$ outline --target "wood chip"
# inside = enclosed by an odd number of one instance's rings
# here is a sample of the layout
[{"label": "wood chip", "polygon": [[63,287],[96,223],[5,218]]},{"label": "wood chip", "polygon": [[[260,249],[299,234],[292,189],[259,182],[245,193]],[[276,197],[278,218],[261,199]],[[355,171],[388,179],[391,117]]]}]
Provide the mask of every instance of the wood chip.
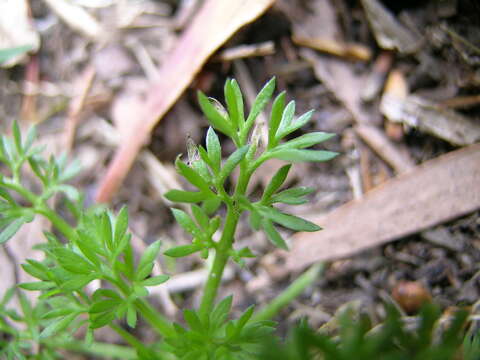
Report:
[{"label": "wood chip", "polygon": [[480,208],[480,143],[452,152],[424,163],[408,174],[400,175],[367,193],[361,201],[352,201],[334,210],[329,214],[309,219],[325,228],[317,233],[299,233],[294,236],[293,246],[290,252],[281,252],[286,261],[286,267],[291,271],[300,270],[315,262],[335,259],[350,256],[358,252],[426,229],[430,227],[466,214]]},{"label": "wood chip", "polygon": [[387,50],[398,50],[399,52],[408,54],[415,52],[419,46],[419,42],[409,30],[401,24],[389,10],[383,6],[381,2],[377,0],[360,0],[363,6],[374,35],[379,46]]},{"label": "wood chip", "polygon": [[273,41],[267,41],[257,44],[241,45],[223,50],[215,59],[221,61],[231,61],[237,59],[252,57],[261,56],[271,55],[275,53],[275,46]]},{"label": "wood chip", "polygon": [[365,84],[361,92],[361,96],[362,100],[366,102],[373,101],[380,92],[383,86],[384,81],[386,75],[390,69],[393,61],[393,56],[392,52],[388,51],[383,51],[376,59],[371,73],[367,77]]},{"label": "wood chip", "polygon": [[[408,95],[409,90],[407,81],[403,73],[397,69],[395,69],[390,72],[386,81],[385,87],[384,96],[394,96],[398,99],[401,100],[405,99]],[[384,124],[385,131],[388,137],[397,142],[401,141],[404,133],[402,124],[391,121],[387,118]]]},{"label": "wood chip", "polygon": [[69,26],[74,30],[92,39],[97,39],[106,35],[106,31],[98,21],[83,8],[67,0],[44,0],[53,11]]},{"label": "wood chip", "polygon": [[413,127],[447,141],[454,145],[462,146],[472,144],[480,140],[480,125],[478,121],[475,121],[454,111],[447,109],[436,104],[419,96],[411,95],[404,99],[400,99],[395,96],[383,96],[381,104],[381,110],[384,115],[392,121],[401,122],[409,126]]},{"label": "wood chip", "polygon": [[292,38],[293,42],[298,45],[307,47],[336,56],[353,60],[365,61],[369,61],[371,57],[371,50],[367,47],[361,44],[340,42],[326,37],[307,37],[293,34]]}]

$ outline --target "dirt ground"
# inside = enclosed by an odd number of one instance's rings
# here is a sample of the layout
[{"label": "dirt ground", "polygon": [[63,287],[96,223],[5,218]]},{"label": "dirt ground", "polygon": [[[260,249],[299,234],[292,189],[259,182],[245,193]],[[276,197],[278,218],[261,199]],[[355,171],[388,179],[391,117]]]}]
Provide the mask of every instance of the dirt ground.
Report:
[{"label": "dirt ground", "polygon": [[[278,254],[261,233],[253,233],[243,220],[237,232],[238,247],[248,244],[257,255],[242,269],[235,265],[228,267],[222,295],[233,294],[238,310],[256,302],[259,306],[274,298],[313,263],[322,261],[327,266],[316,282],[277,316],[285,328],[305,315],[316,328],[329,321],[340,306],[356,300],[375,319],[382,318],[382,302],[399,300],[393,294],[408,281],[413,281],[445,308],[476,303],[480,294],[480,103],[480,2],[472,0],[379,1],[278,0],[249,24],[232,33],[198,34],[190,38],[182,37],[195,22],[221,22],[221,16],[203,19],[202,1],[146,0],[79,0],[76,9],[91,16],[92,24],[75,12],[61,15],[51,1],[30,0],[29,20],[41,46],[17,65],[0,70],[0,115],[2,132],[17,118],[24,129],[36,122],[41,139],[53,153],[65,151],[82,163],[84,169],[73,183],[85,191],[91,204],[103,194],[115,209],[127,203],[137,248],[161,238],[165,248],[191,241],[174,222],[163,192],[186,185],[175,173],[173,163],[177,155],[185,152],[187,137],[203,144],[207,126],[196,101],[197,89],[223,101],[223,84],[228,77],[237,79],[249,102],[266,81],[275,75],[278,92],[286,89],[289,99],[296,99],[297,114],[316,109],[308,130],[332,132],[338,135],[322,147],[342,154],[329,163],[296,165],[288,183],[316,188],[309,204],[288,208],[292,212],[319,221],[324,230],[315,234],[296,234],[292,242],[292,255]],[[156,293],[159,305],[173,317],[181,318],[176,309],[197,305],[205,263],[195,256],[175,261],[162,258],[163,271],[173,275],[166,292]],[[140,137],[140,151],[132,150],[134,161],[118,190],[105,186],[121,147]],[[219,49],[212,49],[204,61],[180,58],[183,68],[172,66],[171,53],[195,57],[195,45],[217,41]],[[254,197],[281,163],[273,163],[261,168],[250,190]],[[157,119],[152,126],[143,127],[142,101],[163,116],[149,115]],[[241,12],[254,16],[252,1],[233,1]],[[17,262],[33,254],[11,248]],[[175,84],[177,79],[187,83],[185,91]],[[224,147],[230,152],[234,147],[225,140]],[[22,236],[33,237],[34,228]],[[214,9],[215,1],[205,0]]]}]

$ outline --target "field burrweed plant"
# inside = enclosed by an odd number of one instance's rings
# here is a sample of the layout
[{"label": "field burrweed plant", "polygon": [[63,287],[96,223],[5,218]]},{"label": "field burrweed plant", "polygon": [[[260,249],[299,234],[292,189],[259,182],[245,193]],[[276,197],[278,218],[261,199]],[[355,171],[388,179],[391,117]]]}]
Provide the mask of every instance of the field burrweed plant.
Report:
[{"label": "field burrweed plant", "polygon": [[[7,359],[59,359],[58,349],[81,351],[99,356],[130,359],[250,359],[260,352],[260,346],[275,330],[276,324],[269,320],[255,320],[254,306],[248,307],[238,319],[231,319],[232,296],[217,301],[217,295],[225,266],[231,259],[243,267],[245,259],[254,256],[249,247],[235,248],[235,233],[242,214],[247,212],[250,226],[255,231],[262,231],[275,246],[287,250],[287,243],[275,227],[280,226],[296,231],[318,231],[321,227],[306,220],[279,210],[275,204],[303,205],[313,189],[304,187],[282,188],[293,162],[324,162],[336,156],[335,152],[307,149],[333,137],[330,133],[312,132],[296,137],[294,133],[310,121],[312,110],[296,118],[294,100],[286,104],[286,93],[279,94],[273,102],[268,127],[268,143],[261,144],[257,119],[273,95],[275,83],[273,78],[260,91],[249,113],[245,117],[242,93],[235,80],[227,80],[225,86],[226,107],[200,92],[197,99],[210,125],[206,137],[206,146],[190,144],[188,160],[184,162],[179,155],[175,163],[177,172],[193,186],[194,191],[172,190],[164,195],[169,201],[190,204],[191,213],[173,207],[172,212],[177,222],[192,238],[191,244],[174,247],[165,251],[164,255],[176,258],[198,253],[204,259],[213,255],[213,261],[198,309],[184,309],[183,314],[184,326],[168,320],[148,302],[149,287],[159,286],[169,279],[167,275],[151,276],[154,263],[160,252],[160,241],[152,242],[136,262],[130,239],[127,210],[124,206],[117,214],[101,206],[85,208],[82,193],[65,183],[79,171],[78,164],[67,165],[66,157],[44,159],[41,155],[42,148],[34,145],[36,135],[34,127],[23,137],[17,124],[13,123],[13,137],[1,136],[0,141],[0,160],[6,173],[0,176],[0,244],[8,241],[26,223],[41,214],[51,222],[53,231],[44,233],[46,241],[35,248],[45,253],[44,261],[28,260],[21,267],[38,281],[19,284],[20,289],[39,292],[38,301],[33,306],[22,291],[10,289],[0,302],[0,355]],[[246,191],[252,175],[268,159],[280,159],[288,163],[275,173],[261,196],[254,198]],[[94,330],[107,326],[121,336],[128,346],[99,343],[94,340]],[[158,341],[147,345],[128,329],[136,327],[140,316],[158,335]],[[68,220],[57,213],[49,200],[61,193],[69,213]],[[218,131],[233,141],[236,150],[224,160]],[[22,175],[28,166],[39,182],[28,185]],[[21,315],[7,306],[8,302],[16,294],[21,305]],[[87,284],[100,279],[102,286],[92,293],[88,291]],[[239,173],[235,181],[231,175],[237,168]]]}]

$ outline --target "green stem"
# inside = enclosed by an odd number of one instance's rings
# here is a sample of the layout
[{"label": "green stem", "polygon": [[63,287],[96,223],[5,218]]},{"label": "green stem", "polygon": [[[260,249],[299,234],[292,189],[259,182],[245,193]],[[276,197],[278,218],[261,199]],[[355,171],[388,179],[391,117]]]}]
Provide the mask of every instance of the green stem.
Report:
[{"label": "green stem", "polygon": [[[222,236],[216,248],[214,261],[206,282],[199,311],[201,317],[205,318],[212,309],[214,304],[225,266],[230,256],[229,254],[233,243],[236,229],[241,212],[231,200],[227,193],[228,201],[224,201],[227,205],[227,214]],[[249,168],[248,163],[245,159],[240,162],[240,173],[233,197],[234,200],[240,196],[245,195],[252,172]],[[237,146],[243,146],[245,142],[243,139]]]},{"label": "green stem", "polygon": [[2,185],[16,192],[20,195],[25,199],[31,203],[35,212],[44,216],[68,239],[72,241],[76,240],[76,234],[73,228],[64,220],[53,211],[45,202],[41,197],[30,191],[26,189],[21,185],[19,181],[14,182],[4,182]]},{"label": "green stem", "polygon": [[[145,320],[162,336],[167,337],[171,337],[175,335],[175,333],[168,320],[166,319],[145,300],[140,298],[135,300],[134,304],[136,308],[140,313]],[[125,296],[129,296],[130,292],[129,287],[121,278],[114,279],[110,278],[108,280],[114,284]]]},{"label": "green stem", "polygon": [[205,318],[212,309],[223,273],[224,269],[229,257],[229,250],[231,249],[234,235],[238,221],[239,216],[235,208],[231,206],[228,206],[226,219],[222,236],[216,249],[214,261],[206,282],[199,312],[201,317]]},{"label": "green stem", "polygon": [[175,336],[175,332],[170,323],[153,308],[149,303],[142,299],[137,299],[134,304],[137,309],[142,315],[145,320],[163,337],[171,337]]},{"label": "green stem", "polygon": [[108,325],[123,338],[128,344],[134,348],[140,353],[148,353],[149,351],[147,347],[135,337],[125,330],[119,326],[115,324],[111,323],[113,324]]},{"label": "green stem", "polygon": [[4,182],[6,181],[2,182],[2,186],[3,186],[16,192],[23,197],[32,204],[36,204],[35,203],[37,199],[37,195],[32,192],[31,192],[26,189],[18,182],[10,182],[12,181]]},{"label": "green stem", "polygon": [[66,342],[52,340],[52,339],[42,341],[48,346],[54,348],[63,349],[83,353],[100,357],[114,358],[121,359],[125,359],[130,360],[137,359],[136,351],[130,347],[112,344],[103,343],[99,342],[95,342],[89,345],[82,341],[74,340]]},{"label": "green stem", "polygon": [[245,195],[250,177],[252,173],[253,172],[249,171],[247,162],[244,159],[240,164],[240,173],[237,185],[235,191],[234,197],[240,196],[241,195]]},{"label": "green stem", "polygon": [[41,203],[35,207],[35,211],[40,214],[46,217],[54,226],[59,231],[68,239],[73,242],[76,242],[77,236],[74,230],[71,225],[70,225],[52,210],[45,204]]},{"label": "green stem", "polygon": [[250,321],[255,321],[268,320],[274,317],[281,309],[287,305],[304,291],[306,287],[310,286],[324,269],[326,264],[322,263],[319,263],[312,266],[299,277],[285,290],[270,303],[253,316]]}]

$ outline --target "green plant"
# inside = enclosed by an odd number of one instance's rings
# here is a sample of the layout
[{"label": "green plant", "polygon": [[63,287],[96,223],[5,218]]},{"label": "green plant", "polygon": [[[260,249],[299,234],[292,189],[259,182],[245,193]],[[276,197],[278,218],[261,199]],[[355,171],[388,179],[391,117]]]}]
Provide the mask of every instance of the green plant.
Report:
[{"label": "green plant", "polygon": [[25,45],[23,46],[8,48],[0,49],[0,65],[2,65],[11,59],[19,55],[21,55],[31,50],[32,50],[33,46],[29,45]]},{"label": "green plant", "polygon": [[356,359],[361,360],[379,359],[392,360],[461,360],[475,360],[480,358],[479,334],[465,333],[464,329],[467,325],[468,311],[460,310],[444,319],[441,315],[439,307],[433,304],[425,304],[418,316],[402,319],[399,312],[392,306],[387,306],[387,315],[384,323],[373,328],[367,315],[362,314],[355,319],[355,315],[351,308],[341,314],[339,320],[339,335],[335,336],[313,330],[304,323],[294,329],[287,340],[283,343],[276,341],[267,341],[258,359],[295,360],[299,359],[346,360]]},{"label": "green plant", "polygon": [[[197,189],[193,191],[173,190],[164,195],[171,201],[190,204],[191,214],[174,208],[172,212],[179,225],[193,237],[192,243],[168,249],[164,254],[171,257],[182,257],[198,252],[205,259],[213,252],[214,260],[204,289],[200,307],[196,310],[183,310],[186,327],[166,320],[147,300],[148,287],[160,285],[168,279],[167,275],[150,276],[160,249],[160,241],[150,244],[139,260],[135,261],[128,230],[128,215],[125,206],[116,214],[103,207],[84,208],[82,194],[67,183],[79,169],[76,164],[68,166],[65,157],[43,159],[40,155],[42,149],[34,145],[35,129],[30,129],[24,140],[17,124],[12,125],[13,139],[5,136],[0,137],[0,160],[9,171],[0,177],[1,243],[10,239],[23,224],[32,221],[37,214],[50,219],[54,232],[45,232],[46,242],[36,247],[45,253],[44,261],[29,260],[21,267],[38,281],[20,284],[21,289],[41,292],[36,305],[31,305],[24,295],[19,294],[23,315],[7,310],[7,304],[14,291],[7,293],[2,303],[0,329],[7,334],[0,351],[9,358],[54,358],[57,347],[80,349],[89,352],[97,352],[101,348],[105,355],[132,358],[130,348],[94,344],[94,330],[104,326],[112,328],[144,359],[248,359],[258,353],[262,340],[275,330],[275,323],[267,319],[282,305],[276,304],[256,320],[253,307],[248,308],[238,319],[230,320],[231,296],[216,303],[217,292],[226,263],[231,259],[243,266],[244,258],[255,256],[248,248],[236,249],[234,245],[236,227],[243,212],[249,212],[249,222],[253,230],[263,230],[274,245],[286,250],[287,244],[274,226],[279,225],[295,231],[316,231],[320,229],[316,224],[279,210],[274,204],[303,204],[313,189],[300,187],[280,190],[292,165],[284,165],[273,177],[260,198],[253,200],[246,190],[252,174],[266,161],[273,158],[290,162],[325,161],[334,157],[336,153],[308,148],[331,138],[332,134],[314,132],[292,138],[292,134],[308,122],[312,111],[296,118],[294,101],[285,104],[285,92],[278,95],[273,104],[270,118],[267,144],[261,146],[255,121],[272,96],[276,82],[272,78],[259,93],[248,116],[244,115],[243,97],[236,80],[227,80],[225,87],[227,110],[217,102],[199,93],[200,105],[211,126],[206,135],[206,146],[190,145],[188,163],[183,162],[179,156],[175,162],[178,173]],[[147,345],[119,325],[124,321],[131,328],[135,328],[139,314],[159,334],[159,342]],[[224,161],[217,130],[233,140],[236,150]],[[64,197],[71,220],[61,217],[51,205],[56,194]],[[281,299],[285,304],[312,280],[310,274]],[[27,184],[23,172],[28,165],[38,182],[32,186]],[[103,285],[92,293],[86,288],[93,280],[101,280]],[[85,342],[81,343],[72,336],[81,328],[85,328]],[[26,322],[27,328],[19,331],[11,324],[20,321]],[[231,174],[238,167],[238,180],[227,185]],[[218,241],[214,235],[218,232],[222,233]],[[223,218],[216,213],[226,211]],[[289,141],[280,142],[289,135]]]}]

